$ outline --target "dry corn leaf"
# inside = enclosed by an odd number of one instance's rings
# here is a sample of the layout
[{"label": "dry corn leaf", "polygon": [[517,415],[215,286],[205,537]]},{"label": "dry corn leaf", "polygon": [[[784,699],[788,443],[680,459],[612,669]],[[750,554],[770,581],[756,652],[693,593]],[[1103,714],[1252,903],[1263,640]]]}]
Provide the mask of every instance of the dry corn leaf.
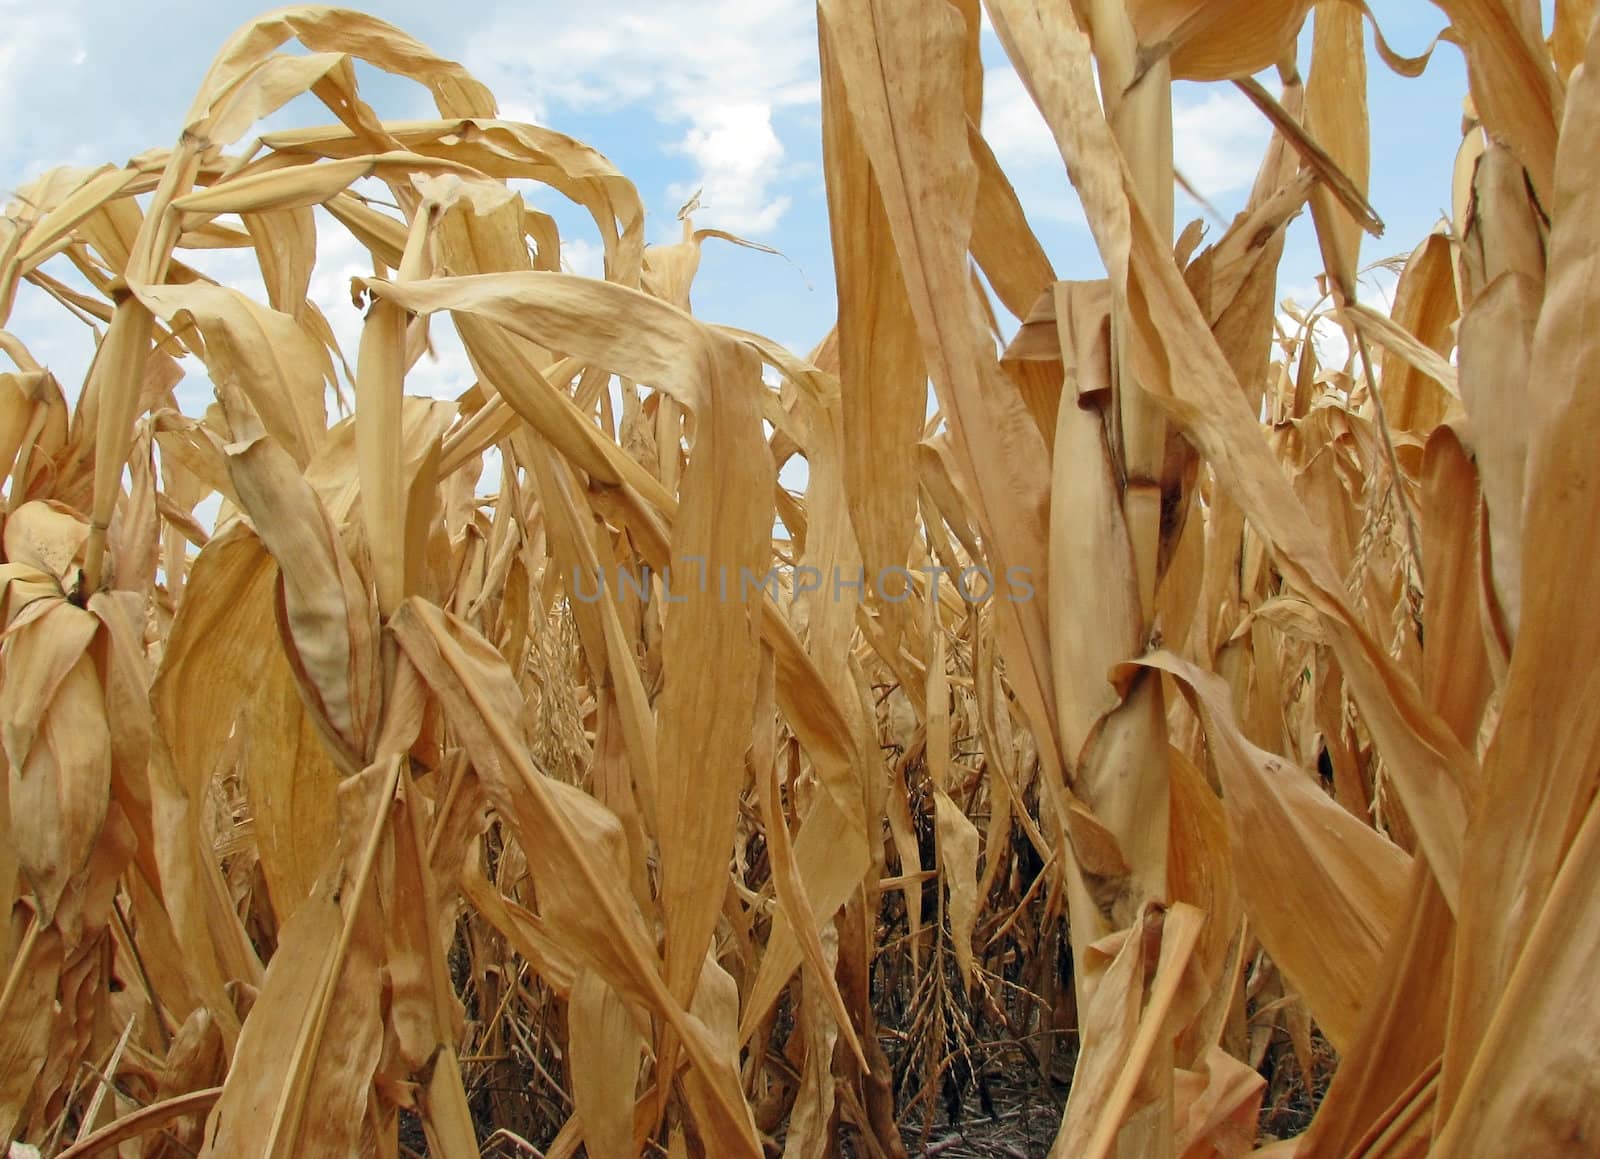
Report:
[{"label": "dry corn leaf", "polygon": [[[1551,209],[1560,213],[1551,235],[1548,285],[1533,341],[1529,381],[1542,384],[1543,404],[1530,425],[1523,510],[1521,626],[1507,676],[1499,724],[1484,759],[1484,788],[1467,838],[1472,903],[1456,910],[1461,926],[1450,1043],[1442,1077],[1441,1105],[1448,1113],[1495,1010],[1501,1010],[1505,986],[1566,859],[1595,788],[1595,752],[1600,739],[1585,690],[1595,642],[1590,617],[1570,615],[1573,594],[1592,590],[1593,557],[1583,546],[1594,538],[1597,504],[1593,501],[1585,438],[1598,421],[1583,385],[1597,336],[1585,320],[1592,291],[1591,262],[1593,229],[1590,137],[1600,123],[1599,40],[1590,38],[1587,70],[1577,73],[1569,102]],[[1534,767],[1540,770],[1534,779],[1516,772]]]},{"label": "dry corn leaf", "polygon": [[1251,75],[1281,61],[1294,42],[1312,5],[1309,0],[1300,0],[1274,5],[1262,5],[1236,0],[1220,3],[1197,0],[1137,0],[1129,5],[1129,15],[1139,36],[1142,57],[1146,60],[1170,54],[1174,79],[1219,80]]},{"label": "dry corn leaf", "polygon": [[[1241,899],[1255,930],[1338,1050],[1354,1040],[1369,981],[1398,919],[1405,894],[1410,859],[1381,835],[1361,823],[1321,792],[1305,774],[1251,744],[1238,732],[1225,682],[1169,654],[1156,653],[1142,662],[1178,677],[1203,718],[1222,787],[1232,860]],[[1319,913],[1319,922],[1306,923],[1301,914]]]},{"label": "dry corn leaf", "polygon": [[336,761],[347,774],[361,768],[375,738],[378,722],[378,665],[376,616],[363,584],[317,496],[285,451],[267,435],[227,447],[230,471],[243,506],[280,569],[276,611],[285,650],[313,722],[322,733]]},{"label": "dry corn leaf", "polygon": [[[818,20],[824,166],[839,318],[809,358],[688,314],[706,238],[746,245],[692,198],[668,244],[649,246],[640,191],[600,153],[552,128],[502,121],[479,81],[378,18],[318,5],[276,10],[226,43],[167,149],[30,180],[0,218],[0,390],[2,472],[0,870],[0,1143],[62,1153],[400,1154],[404,1114],[446,1159],[508,1145],[568,1154],[829,1152],[843,1128],[864,1154],[905,1155],[902,1128],[962,1090],[988,1030],[1042,1049],[1082,1019],[1058,1153],[1237,1156],[1282,1128],[1287,1054],[1321,1103],[1309,1133],[1264,1149],[1305,1155],[1585,1153],[1592,1123],[1593,727],[1590,723],[1588,301],[1591,6],[1441,0],[1472,85],[1450,189],[1453,228],[1412,253],[1389,311],[1354,301],[1376,141],[1365,102],[1366,42],[1403,78],[1429,61],[1395,53],[1364,2],[1284,3],[822,0]],[[1059,283],[983,128],[985,13],[1055,140],[1106,268],[1103,280]],[[1275,129],[1246,204],[1213,246],[1174,226],[1173,79],[1231,80]],[[319,294],[330,242],[346,235],[373,260],[357,369],[346,365]],[[1278,302],[1285,229],[1309,200],[1329,278],[1323,302]],[[594,222],[606,282],[560,274],[565,229],[522,199],[523,181],[568,199]],[[474,376],[454,403],[404,394],[448,311]],[[98,343],[81,391],[40,363],[62,347],[33,329],[41,303]],[[356,86],[366,64],[423,84],[435,120],[391,121]],[[220,401],[188,416],[182,354],[198,356]],[[293,114],[316,100],[332,123],[247,138],[260,118]],[[260,284],[213,284],[210,257],[247,261]],[[982,607],[959,598],[980,569],[1005,581]],[[1333,359],[1329,321],[1353,336],[1360,358]],[[996,303],[1024,323],[1002,356]],[[775,478],[804,460],[803,495]]]},{"label": "dry corn leaf", "polygon": [[729,1060],[719,1052],[705,1026],[671,996],[642,918],[626,886],[624,842],[615,818],[584,793],[537,773],[516,736],[521,699],[499,653],[438,611],[412,598],[391,619],[391,630],[461,735],[491,802],[517,833],[541,891],[541,913],[577,959],[629,1000],[651,1009],[670,1023],[696,1067],[707,1075],[702,1129],[721,1146],[736,1152],[754,1152],[753,1128]]},{"label": "dry corn leaf", "polygon": [[632,1125],[638,1062],[645,1045],[626,1005],[599,975],[587,969],[579,974],[573,987],[569,1017],[573,1029],[571,1043],[575,1113],[582,1126],[585,1150],[598,1159],[622,1159],[635,1153]]}]

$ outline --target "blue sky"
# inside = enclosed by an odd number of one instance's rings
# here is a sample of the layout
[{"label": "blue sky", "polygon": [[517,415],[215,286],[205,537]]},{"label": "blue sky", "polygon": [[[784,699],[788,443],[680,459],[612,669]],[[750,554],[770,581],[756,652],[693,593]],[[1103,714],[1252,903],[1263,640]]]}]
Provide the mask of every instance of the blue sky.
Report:
[{"label": "blue sky", "polygon": [[[651,217],[650,240],[676,240],[676,208],[696,189],[704,190],[697,224],[731,230],[781,250],[790,260],[709,242],[694,296],[696,312],[709,319],[761,331],[802,353],[825,332],[833,316],[833,291],[820,163],[814,9],[806,0],[598,0],[592,3],[385,0],[367,6],[448,56],[460,60],[496,91],[504,116],[546,123],[598,147],[637,183]],[[119,162],[147,148],[169,144],[216,47],[259,7],[239,0],[172,0],[126,5],[105,0],[0,0],[0,178],[3,194],[50,165]],[[1442,44],[1421,79],[1397,78],[1374,55],[1369,69],[1374,145],[1370,199],[1389,228],[1384,238],[1365,242],[1364,262],[1406,253],[1434,226],[1447,206],[1466,78],[1457,48]],[[986,130],[1059,274],[1089,278],[1099,273],[1096,255],[1048,133],[991,35],[986,35]],[[1178,165],[1226,218],[1241,207],[1268,135],[1266,124],[1230,85],[1180,86],[1175,94]],[[9,326],[54,366],[70,394],[87,362],[86,336],[58,310],[24,295]],[[329,242],[328,268],[312,287],[353,356],[358,318],[343,289],[351,273],[363,273],[361,251]],[[1381,0],[1376,5],[1389,42],[1402,54],[1420,53],[1445,23],[1438,9],[1422,0]],[[366,70],[362,92],[383,117],[425,117],[431,110],[424,90]],[[598,270],[597,240],[584,216],[545,192],[532,198],[561,221],[571,266],[585,274]],[[1308,219],[1293,226],[1279,293],[1305,299],[1321,266]],[[437,365],[418,367],[412,389],[449,396],[470,385],[470,372],[446,339]],[[225,282],[248,281],[248,254],[205,254],[194,263]],[[274,118],[274,126],[328,119],[302,102]],[[1179,196],[1180,222],[1201,213]]]}]

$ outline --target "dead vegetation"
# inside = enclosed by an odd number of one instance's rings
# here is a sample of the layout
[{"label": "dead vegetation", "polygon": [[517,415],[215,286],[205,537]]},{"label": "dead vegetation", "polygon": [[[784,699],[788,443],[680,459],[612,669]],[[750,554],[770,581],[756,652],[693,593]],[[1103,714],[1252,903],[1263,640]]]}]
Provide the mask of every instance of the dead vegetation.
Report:
[{"label": "dead vegetation", "polygon": [[[1053,132],[1107,271],[1099,281],[1059,281],[980,131],[979,0],[820,0],[822,127],[839,322],[805,357],[687,312],[704,230],[648,247],[639,193],[598,151],[548,128],[501,121],[483,85],[381,20],[323,7],[280,9],[225,44],[170,147],[96,169],[55,169],[18,192],[0,223],[0,324],[21,293],[50,295],[96,345],[87,381],[64,383],[0,328],[0,465],[3,469],[0,854],[0,1137],[16,1156],[301,1156],[994,1154],[1231,1156],[1592,1155],[1599,1146],[1600,760],[1596,530],[1596,149],[1600,125],[1591,3],[1494,0],[1438,0],[1473,79],[1449,218],[1402,263],[1392,312],[1357,300],[1370,161],[1365,70],[1425,63],[1365,50],[1361,4],[1230,0],[984,0],[989,20]],[[1171,83],[1240,84],[1276,129],[1245,212],[1210,239],[1174,220]],[[311,279],[330,231],[371,253],[358,349],[340,349]],[[558,227],[507,184],[538,181],[587,210],[604,253],[604,281],[562,272]],[[1315,221],[1329,293],[1310,309],[1278,302],[1284,227],[1303,212]],[[453,402],[406,394],[441,315],[460,333],[474,376]],[[438,119],[389,122],[357,94],[355,59],[425,85]],[[331,123],[250,137],[256,121],[309,92]],[[253,257],[253,286],[221,285],[200,271],[212,249]],[[186,373],[208,375],[216,402],[185,414],[174,391]],[[780,489],[776,471],[801,455],[805,494]]]}]

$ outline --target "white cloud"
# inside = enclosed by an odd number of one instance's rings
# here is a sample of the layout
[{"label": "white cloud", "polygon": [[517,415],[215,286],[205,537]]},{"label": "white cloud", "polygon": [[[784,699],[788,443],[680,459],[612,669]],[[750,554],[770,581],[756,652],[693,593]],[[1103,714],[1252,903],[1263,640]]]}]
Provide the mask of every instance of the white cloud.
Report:
[{"label": "white cloud", "polygon": [[[33,358],[54,373],[70,403],[78,397],[95,351],[95,337],[90,325],[72,316],[68,310],[42,290],[25,282],[18,286],[13,312],[6,325],[27,347]],[[78,290],[87,292],[88,288],[64,257],[55,257],[42,266],[45,272]],[[0,355],[0,370],[13,370],[9,360]],[[101,335],[105,332],[105,324],[96,322]]]},{"label": "white cloud", "polygon": [[[89,58],[77,0],[43,8],[23,0],[0,0],[0,26],[6,30],[0,41],[0,204],[8,200],[11,193],[51,168],[61,165],[95,166],[109,159],[99,147],[91,123],[92,114],[63,103],[59,96],[93,88],[95,80],[83,66]],[[89,98],[83,103],[98,110],[99,102]]]},{"label": "white cloud", "polygon": [[0,0],[0,24],[7,31],[0,43],[0,126],[10,126],[25,112],[28,101],[27,87],[31,72],[42,61],[49,61],[57,67],[70,61],[74,65],[81,65],[87,56],[78,31],[76,5],[70,2],[47,7],[20,0]]},{"label": "white cloud", "polygon": [[[698,113],[680,148],[698,163],[701,176],[700,200],[709,217],[731,229],[752,233],[770,232],[791,204],[789,196],[773,196],[767,185],[784,160],[785,150],[772,125],[772,106],[753,101],[708,108]],[[676,185],[668,190],[673,197],[686,199],[695,192],[686,185]]]},{"label": "white cloud", "polygon": [[1272,133],[1264,117],[1236,90],[1211,87],[1196,101],[1175,100],[1173,112],[1174,165],[1200,194],[1210,197],[1248,188],[1253,182]]},{"label": "white cloud", "polygon": [[790,204],[779,185],[794,169],[774,121],[778,113],[817,101],[815,8],[802,0],[750,0],[735,6],[712,0],[615,0],[602,11],[575,5],[536,4],[489,18],[470,39],[463,60],[501,96],[503,104],[545,117],[555,104],[579,111],[646,105],[657,121],[683,128],[674,150],[695,161],[695,180],[669,189],[667,195],[682,198],[700,187],[706,223],[752,234],[774,229]]},{"label": "white cloud", "polygon": [[425,353],[408,373],[404,393],[454,401],[477,380],[453,322],[447,314],[437,314],[431,319],[429,335],[432,353]]},{"label": "white cloud", "polygon": [[[1201,195],[1209,198],[1249,188],[1271,135],[1270,127],[1244,96],[1232,90],[1179,86],[1174,92],[1173,127],[1175,167]],[[1044,219],[1083,221],[1075,198],[1067,184],[1064,165],[1050,129],[1013,68],[1008,64],[986,69],[983,131],[1031,215]]]},{"label": "white cloud", "polygon": [[982,130],[999,163],[1015,187],[1020,201],[1031,220],[1080,223],[1085,221],[1076,195],[1070,184],[1053,133],[1014,69],[1008,64],[985,70]]},{"label": "white cloud", "polygon": [[595,278],[603,278],[604,266],[604,252],[602,246],[582,238],[563,239],[561,246],[561,257],[563,265],[573,273],[584,277]]},{"label": "white cloud", "polygon": [[1008,161],[1025,164],[1054,163],[1060,165],[1059,152],[1050,128],[1014,68],[1008,64],[985,70],[982,132],[1004,167]]},{"label": "white cloud", "polygon": [[[1278,302],[1292,302],[1302,314],[1315,306],[1316,316],[1312,329],[1312,336],[1319,362],[1325,368],[1341,368],[1348,363],[1352,350],[1349,334],[1340,323],[1331,299],[1324,294],[1319,279],[1280,285]],[[1399,275],[1385,266],[1376,265],[1366,269],[1357,278],[1357,300],[1362,304],[1386,314],[1392,313]],[[1290,335],[1299,335],[1303,325],[1285,311],[1280,311],[1278,318],[1281,328]]]}]

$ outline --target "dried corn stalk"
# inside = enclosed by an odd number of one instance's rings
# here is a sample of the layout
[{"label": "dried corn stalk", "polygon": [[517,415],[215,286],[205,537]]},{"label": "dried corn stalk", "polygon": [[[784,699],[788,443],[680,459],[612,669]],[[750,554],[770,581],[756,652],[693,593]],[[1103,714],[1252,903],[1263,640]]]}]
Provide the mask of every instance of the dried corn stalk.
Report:
[{"label": "dried corn stalk", "polygon": [[[1594,180],[1600,50],[1590,3],[1559,0],[1548,36],[1535,7],[1440,0],[1472,79],[1450,222],[1403,261],[1389,314],[1358,299],[1370,156],[1363,5],[1142,0],[820,0],[822,134],[839,322],[807,358],[688,312],[701,244],[737,238],[684,221],[680,244],[646,247],[640,195],[600,153],[551,129],[498,120],[492,95],[465,71],[373,16],[319,7],[281,9],[246,26],[220,51],[170,150],[33,181],[0,218],[0,328],[21,293],[49,295],[91,330],[96,356],[84,383],[62,383],[1,327],[0,741],[0,1137],[19,1155],[466,1156],[522,1141],[556,1155],[711,1154],[903,1154],[941,1089],[952,1112],[987,1067],[980,1026],[1050,1075],[1057,1037],[1078,1039],[1067,1097],[1041,1086],[1059,1156],[1591,1154],[1600,1138],[1600,1024],[1587,991],[1600,935],[1600,735],[1590,678],[1600,619],[1584,612],[1596,571]],[[981,129],[984,14],[1051,129],[1106,268],[1098,281],[1058,281]],[[1237,84],[1275,129],[1245,210],[1209,245],[1174,221],[1172,84]],[[370,254],[358,350],[342,351],[311,279],[330,228]],[[559,229],[507,183],[543,183],[589,212],[606,257],[601,281],[561,273]],[[1330,297],[1308,308],[1276,301],[1285,228],[1309,207]],[[406,394],[441,314],[459,334],[474,378],[448,403]],[[357,92],[358,59],[426,86],[438,118],[387,122]],[[1261,1069],[1290,1061],[1321,1105],[1283,1139]],[[331,123],[245,140],[257,120],[309,92]],[[260,293],[220,285],[202,272],[210,248],[251,257]],[[216,403],[186,415],[174,388],[198,364]],[[1354,340],[1345,365],[1324,364],[1316,333],[1333,324]],[[779,489],[776,471],[796,455],[809,465],[804,496]],[[1377,36],[1384,67],[1422,69]],[[997,306],[1021,325],[997,351]]]}]

